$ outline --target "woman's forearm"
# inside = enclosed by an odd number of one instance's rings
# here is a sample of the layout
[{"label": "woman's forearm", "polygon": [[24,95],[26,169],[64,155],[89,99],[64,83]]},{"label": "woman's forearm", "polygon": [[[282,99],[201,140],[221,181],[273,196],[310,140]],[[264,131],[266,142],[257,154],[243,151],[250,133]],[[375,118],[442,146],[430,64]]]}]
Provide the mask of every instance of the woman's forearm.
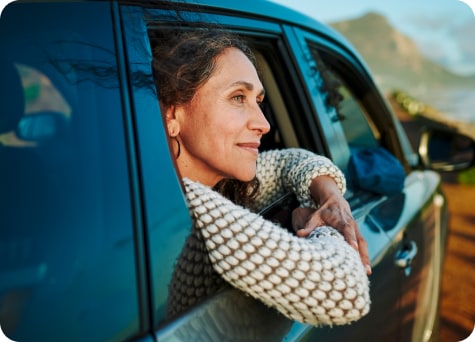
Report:
[{"label": "woman's forearm", "polygon": [[202,233],[214,269],[232,285],[280,311],[284,315],[294,320],[315,325],[324,324],[345,324],[361,318],[370,310],[369,282],[358,254],[344,241],[342,236],[330,228],[317,234],[312,240],[294,236],[284,229],[243,208],[236,205],[202,185],[185,180],[188,201],[197,227]]}]

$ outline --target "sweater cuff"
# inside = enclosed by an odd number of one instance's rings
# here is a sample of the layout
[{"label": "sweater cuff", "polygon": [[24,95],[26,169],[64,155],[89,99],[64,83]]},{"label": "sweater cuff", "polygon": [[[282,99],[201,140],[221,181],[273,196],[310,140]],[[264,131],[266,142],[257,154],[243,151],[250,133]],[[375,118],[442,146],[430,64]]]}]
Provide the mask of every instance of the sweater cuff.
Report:
[{"label": "sweater cuff", "polygon": [[290,177],[295,177],[298,175],[304,175],[302,182],[298,189],[294,189],[298,199],[302,206],[311,207],[317,207],[317,206],[312,197],[310,191],[310,185],[313,180],[314,179],[319,176],[329,176],[333,178],[342,196],[346,190],[346,180],[341,170],[328,159],[320,156],[317,160],[309,159],[303,162],[292,170]]}]

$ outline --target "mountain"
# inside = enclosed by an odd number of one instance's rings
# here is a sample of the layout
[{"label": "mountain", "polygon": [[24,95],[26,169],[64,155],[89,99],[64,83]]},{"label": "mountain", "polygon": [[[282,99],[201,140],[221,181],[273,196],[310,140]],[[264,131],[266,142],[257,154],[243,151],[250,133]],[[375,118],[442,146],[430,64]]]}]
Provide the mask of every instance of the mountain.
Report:
[{"label": "mountain", "polygon": [[355,19],[333,23],[329,24],[346,37],[354,46],[367,63],[375,77],[376,81],[383,91],[389,91],[395,89],[403,89],[408,91],[439,87],[449,87],[460,88],[475,87],[475,76],[466,77],[455,74],[447,69],[423,56],[418,49],[415,42],[392,27],[386,18],[378,13],[371,12]]}]

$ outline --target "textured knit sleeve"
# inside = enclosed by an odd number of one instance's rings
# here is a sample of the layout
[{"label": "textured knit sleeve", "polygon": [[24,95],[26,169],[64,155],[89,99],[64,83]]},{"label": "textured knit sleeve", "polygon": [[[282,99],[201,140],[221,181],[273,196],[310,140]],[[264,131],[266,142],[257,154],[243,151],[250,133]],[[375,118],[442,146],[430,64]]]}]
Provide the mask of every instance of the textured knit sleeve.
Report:
[{"label": "textured knit sleeve", "polygon": [[342,194],[346,191],[346,183],[344,175],[340,170],[332,161],[325,157],[303,149],[293,148],[282,150],[271,150],[260,153],[257,162],[257,173],[256,175],[260,182],[260,191],[253,209],[256,211],[281,196],[287,192],[293,192],[302,206],[315,207],[315,204],[311,196],[309,188],[311,182],[315,177],[325,175],[333,178]]},{"label": "textured knit sleeve", "polygon": [[369,282],[357,252],[346,243],[341,235],[332,228],[318,228],[309,239],[296,237],[283,228],[235,204],[203,185],[184,179],[186,195],[195,226],[201,233],[213,267],[227,282],[255,298],[276,309],[290,319],[314,325],[325,324],[345,324],[361,318],[370,310]]}]

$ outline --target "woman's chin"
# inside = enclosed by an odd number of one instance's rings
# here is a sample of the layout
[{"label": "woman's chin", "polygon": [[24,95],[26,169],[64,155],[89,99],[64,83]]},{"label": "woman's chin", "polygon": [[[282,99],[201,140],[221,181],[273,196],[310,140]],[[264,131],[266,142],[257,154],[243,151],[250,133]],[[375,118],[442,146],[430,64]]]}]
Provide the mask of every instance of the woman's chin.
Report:
[{"label": "woman's chin", "polygon": [[254,172],[250,173],[244,174],[239,177],[237,177],[238,180],[243,182],[247,182],[251,181],[255,178],[256,174],[257,173]]}]

